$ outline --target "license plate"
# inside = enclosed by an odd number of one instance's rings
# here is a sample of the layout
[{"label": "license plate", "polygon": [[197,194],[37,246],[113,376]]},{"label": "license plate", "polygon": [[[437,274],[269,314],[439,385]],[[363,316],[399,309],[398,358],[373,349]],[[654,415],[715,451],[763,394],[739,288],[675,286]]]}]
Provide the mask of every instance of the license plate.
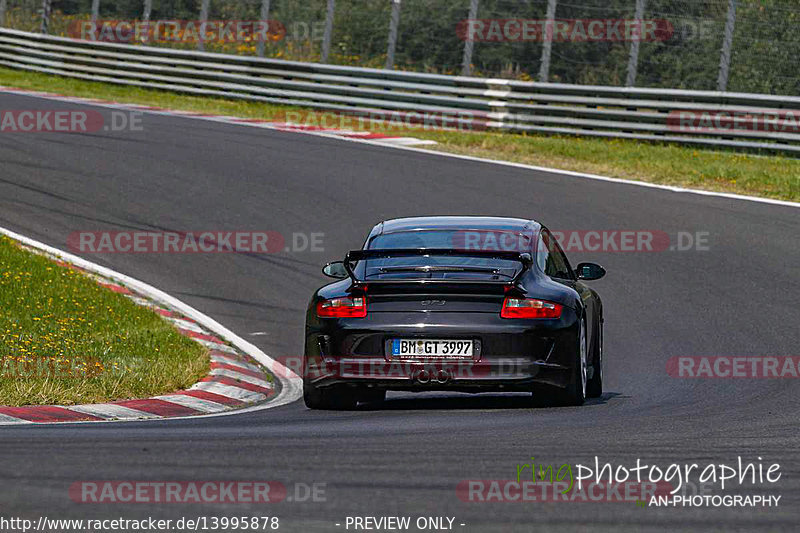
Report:
[{"label": "license plate", "polygon": [[393,339],[392,344],[392,356],[396,358],[434,357],[447,358],[471,358],[473,355],[473,342],[469,340],[416,339]]}]

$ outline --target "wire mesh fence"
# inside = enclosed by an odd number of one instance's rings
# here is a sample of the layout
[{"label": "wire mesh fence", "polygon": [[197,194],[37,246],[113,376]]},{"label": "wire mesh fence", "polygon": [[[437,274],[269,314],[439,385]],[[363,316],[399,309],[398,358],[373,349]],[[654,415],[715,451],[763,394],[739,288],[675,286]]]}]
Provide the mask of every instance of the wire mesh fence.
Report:
[{"label": "wire mesh fence", "polygon": [[[800,0],[302,0],[0,0],[0,25],[33,32],[45,30],[54,35],[183,48],[313,62],[447,74],[592,85],[630,86],[800,95],[800,74],[796,68],[800,50],[800,35],[795,31],[800,21]],[[119,29],[145,19],[146,4],[150,4],[150,38],[119,36]],[[212,30],[204,37],[201,18],[203,12]],[[238,21],[243,28],[227,31],[224,24]],[[396,38],[391,37],[393,10],[395,14]],[[256,22],[270,19],[263,33]],[[42,21],[48,5],[50,14],[46,25]],[[96,26],[89,26],[95,9]],[[112,28],[107,34],[101,33],[108,24]],[[153,25],[163,24],[153,35]]]}]

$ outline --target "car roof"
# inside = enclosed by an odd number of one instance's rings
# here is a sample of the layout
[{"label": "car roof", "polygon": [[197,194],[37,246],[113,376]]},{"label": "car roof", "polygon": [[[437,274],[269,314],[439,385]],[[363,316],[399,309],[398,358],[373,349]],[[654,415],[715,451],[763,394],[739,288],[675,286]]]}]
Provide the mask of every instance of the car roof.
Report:
[{"label": "car roof", "polygon": [[387,220],[376,225],[369,235],[368,240],[379,235],[402,232],[432,230],[464,230],[468,229],[479,230],[534,231],[539,230],[540,224],[534,220],[508,217],[466,216],[429,216],[425,217],[412,217]]}]

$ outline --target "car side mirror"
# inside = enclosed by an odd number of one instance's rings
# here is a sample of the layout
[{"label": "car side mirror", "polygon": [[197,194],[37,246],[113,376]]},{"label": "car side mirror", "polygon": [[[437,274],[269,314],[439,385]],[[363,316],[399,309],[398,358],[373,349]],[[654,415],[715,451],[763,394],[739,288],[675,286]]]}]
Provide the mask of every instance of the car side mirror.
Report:
[{"label": "car side mirror", "polygon": [[327,264],[322,270],[323,274],[329,277],[337,279],[344,279],[348,277],[347,269],[346,271],[343,261],[335,261]]},{"label": "car side mirror", "polygon": [[579,280],[591,281],[600,279],[605,276],[606,270],[598,264],[585,262],[578,264],[575,270],[575,274]]}]

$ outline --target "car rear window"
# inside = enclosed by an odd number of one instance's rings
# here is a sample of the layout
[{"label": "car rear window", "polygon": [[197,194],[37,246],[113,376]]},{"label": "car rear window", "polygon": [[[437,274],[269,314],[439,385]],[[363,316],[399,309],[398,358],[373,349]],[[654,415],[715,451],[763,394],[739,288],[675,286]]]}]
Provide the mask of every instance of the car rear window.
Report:
[{"label": "car rear window", "polygon": [[[521,266],[518,261],[489,258],[427,255],[420,256],[372,259],[368,261],[366,273],[368,278],[397,278],[436,277],[455,279],[512,278]],[[385,250],[400,249],[441,249],[456,250],[525,251],[530,250],[529,238],[511,230],[425,230],[390,233],[377,236],[370,241],[368,248]],[[465,271],[465,272],[414,273],[402,270],[428,266],[437,268],[450,267],[492,268],[494,272]]]},{"label": "car rear window", "polygon": [[422,230],[398,232],[378,235],[371,240],[368,249],[405,249],[430,248],[476,250],[507,251],[515,251],[520,252],[531,251],[531,234],[507,229],[459,229],[457,230]]}]

